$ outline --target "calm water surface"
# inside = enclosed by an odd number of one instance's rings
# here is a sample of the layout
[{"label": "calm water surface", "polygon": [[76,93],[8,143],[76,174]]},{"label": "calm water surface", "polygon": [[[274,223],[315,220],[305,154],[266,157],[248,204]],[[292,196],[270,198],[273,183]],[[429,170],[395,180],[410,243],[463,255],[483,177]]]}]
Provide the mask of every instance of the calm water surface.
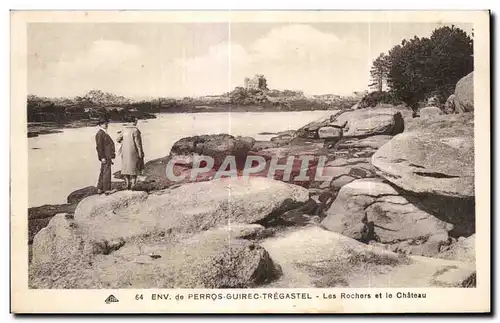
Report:
[{"label": "calm water surface", "polygon": [[[96,132],[95,126],[75,129],[64,129],[62,133],[50,134],[28,139],[29,188],[28,197],[30,207],[46,204],[55,204],[66,203],[66,198],[68,194],[77,189],[96,184],[100,165],[96,153],[94,136]],[[274,132],[297,129],[309,122],[333,113],[335,111],[307,111],[303,112],[259,112],[175,114],[159,114],[156,119],[139,121],[138,126],[143,134],[143,143],[146,161],[168,155],[171,147],[176,141],[184,137],[202,134],[210,134],[227,133],[237,136],[251,136],[258,140],[267,140],[273,136],[256,135],[261,132]],[[108,131],[114,141],[121,124],[110,124]],[[113,172],[120,169],[120,158],[114,160]]]}]

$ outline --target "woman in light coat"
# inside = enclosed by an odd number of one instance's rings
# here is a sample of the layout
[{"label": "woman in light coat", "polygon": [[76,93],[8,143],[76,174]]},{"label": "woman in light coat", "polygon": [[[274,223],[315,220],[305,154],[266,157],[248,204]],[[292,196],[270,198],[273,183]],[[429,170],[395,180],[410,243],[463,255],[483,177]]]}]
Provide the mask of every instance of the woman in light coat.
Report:
[{"label": "woman in light coat", "polygon": [[144,166],[144,155],[142,143],[141,133],[137,126],[137,119],[134,117],[130,117],[127,124],[119,135],[117,140],[121,145],[121,174],[125,176],[126,186],[128,190],[135,188],[137,181],[137,175],[140,175]]}]

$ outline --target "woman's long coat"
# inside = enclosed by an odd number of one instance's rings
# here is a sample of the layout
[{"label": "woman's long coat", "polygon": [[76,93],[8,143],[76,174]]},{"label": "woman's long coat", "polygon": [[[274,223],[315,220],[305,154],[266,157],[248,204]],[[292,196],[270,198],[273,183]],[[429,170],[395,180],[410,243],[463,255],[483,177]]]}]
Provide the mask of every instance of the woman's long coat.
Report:
[{"label": "woman's long coat", "polygon": [[126,126],[123,130],[121,135],[119,136],[118,141],[122,143],[121,152],[122,159],[121,172],[122,175],[139,175],[142,170],[138,167],[140,159],[144,158],[142,143],[141,132],[137,127],[133,126]]}]

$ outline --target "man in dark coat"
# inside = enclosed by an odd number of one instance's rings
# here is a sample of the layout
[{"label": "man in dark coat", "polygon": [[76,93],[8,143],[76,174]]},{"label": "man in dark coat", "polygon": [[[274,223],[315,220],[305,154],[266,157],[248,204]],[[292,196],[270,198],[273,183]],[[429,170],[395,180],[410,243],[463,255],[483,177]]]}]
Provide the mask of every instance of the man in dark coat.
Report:
[{"label": "man in dark coat", "polygon": [[98,158],[101,163],[100,173],[99,175],[97,187],[98,191],[98,194],[107,193],[111,193],[111,169],[112,161],[115,157],[115,147],[114,143],[112,139],[107,132],[108,125],[109,121],[102,117],[99,121],[98,126],[99,128],[95,136],[96,143],[96,147]]}]

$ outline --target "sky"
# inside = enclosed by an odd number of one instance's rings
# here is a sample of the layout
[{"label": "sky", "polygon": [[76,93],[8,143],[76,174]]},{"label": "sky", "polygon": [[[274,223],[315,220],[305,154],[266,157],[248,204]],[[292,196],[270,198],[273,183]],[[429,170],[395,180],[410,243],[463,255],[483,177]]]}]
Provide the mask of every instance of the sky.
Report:
[{"label": "sky", "polygon": [[[137,99],[145,99],[155,97],[178,97],[222,94],[242,85],[244,77],[264,73],[270,89],[300,90],[309,95],[320,94],[350,95],[355,91],[366,91],[370,80],[369,71],[373,60],[382,52],[386,52],[401,41],[415,36],[429,37],[432,31],[443,25],[426,23],[294,23],[288,24],[264,23],[31,23],[28,28],[28,93],[48,97],[70,97],[84,94],[93,89],[109,92]],[[456,26],[471,34],[472,25],[456,23]]]}]

